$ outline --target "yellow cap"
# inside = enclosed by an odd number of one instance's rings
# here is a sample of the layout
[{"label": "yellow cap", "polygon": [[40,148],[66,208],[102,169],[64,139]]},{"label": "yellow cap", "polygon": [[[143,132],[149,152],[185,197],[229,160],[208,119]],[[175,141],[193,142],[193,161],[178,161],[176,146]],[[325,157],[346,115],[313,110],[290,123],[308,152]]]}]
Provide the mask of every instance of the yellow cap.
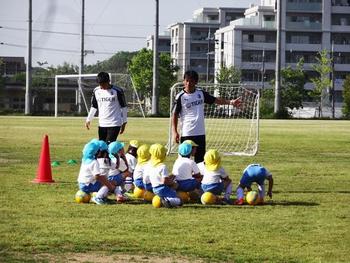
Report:
[{"label": "yellow cap", "polygon": [[182,142],[184,143],[191,144],[192,147],[195,146],[197,147],[199,145],[194,142],[195,141],[190,140],[186,140]]},{"label": "yellow cap", "polygon": [[159,144],[152,144],[149,151],[151,155],[151,164],[154,166],[156,166],[164,161],[166,156],[166,149],[163,145]]},{"label": "yellow cap", "polygon": [[145,144],[141,145],[137,150],[137,159],[139,164],[142,164],[146,162],[150,159],[150,155],[149,150],[150,149],[149,145]]},{"label": "yellow cap", "polygon": [[139,146],[139,141],[137,140],[130,140],[129,145],[133,147],[138,148]]},{"label": "yellow cap", "polygon": [[207,151],[204,156],[205,167],[210,171],[215,171],[219,169],[221,165],[221,159],[220,155],[218,151],[213,149],[211,149]]}]

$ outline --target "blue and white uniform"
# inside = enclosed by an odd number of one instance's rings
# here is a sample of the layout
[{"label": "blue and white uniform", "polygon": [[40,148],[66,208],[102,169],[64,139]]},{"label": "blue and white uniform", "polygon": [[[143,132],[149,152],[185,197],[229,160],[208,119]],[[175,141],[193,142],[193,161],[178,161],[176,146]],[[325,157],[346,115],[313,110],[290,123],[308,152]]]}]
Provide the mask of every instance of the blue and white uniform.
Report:
[{"label": "blue and white uniform", "polygon": [[215,171],[211,171],[209,170],[205,167],[204,162],[202,162],[198,164],[199,171],[200,169],[202,176],[203,174],[202,185],[202,190],[205,192],[210,192],[216,195],[218,195],[222,193],[224,189],[224,186],[223,179],[228,177],[228,175],[224,169],[222,167]]},{"label": "blue and white uniform", "polygon": [[198,188],[199,188],[200,184],[196,179],[191,176],[194,174],[198,174],[200,173],[199,169],[197,165],[192,159],[185,157],[179,156],[175,162],[172,170],[172,174],[175,175],[176,180],[178,184],[178,186],[177,190],[179,191],[183,191],[187,192],[192,191]]},{"label": "blue and white uniform", "polygon": [[253,182],[256,182],[259,186],[264,185],[264,180],[271,176],[271,174],[266,168],[259,164],[252,164],[247,166],[247,167],[243,172],[243,174],[241,178],[240,183],[243,187],[250,187]]},{"label": "blue and white uniform", "polygon": [[153,192],[160,197],[166,197],[175,198],[177,197],[176,192],[176,191],[172,189],[168,186],[163,183],[164,178],[169,176],[168,170],[165,164],[161,163],[155,166],[151,165],[151,164],[146,166],[147,168],[145,171],[144,183],[148,178],[153,188]]},{"label": "blue and white uniform", "polygon": [[136,166],[133,175],[134,185],[139,188],[141,189],[145,189],[152,192],[153,191],[151,183],[149,180],[149,179],[150,178],[145,176],[145,171],[147,170],[147,166],[151,164],[148,162],[140,164],[138,163]]},{"label": "blue and white uniform", "polygon": [[116,182],[117,185],[120,186],[124,184],[124,178],[122,173],[128,170],[127,166],[122,158],[119,157],[119,167],[118,165],[117,160],[114,156],[112,159],[111,157],[111,168],[109,171],[108,176],[108,180]]},{"label": "blue and white uniform", "polygon": [[96,180],[97,176],[101,175],[100,174],[100,169],[99,164],[97,160],[93,160],[88,163],[86,163],[82,162],[79,173],[78,178],[79,189],[87,193],[96,192],[100,189],[102,185]]}]

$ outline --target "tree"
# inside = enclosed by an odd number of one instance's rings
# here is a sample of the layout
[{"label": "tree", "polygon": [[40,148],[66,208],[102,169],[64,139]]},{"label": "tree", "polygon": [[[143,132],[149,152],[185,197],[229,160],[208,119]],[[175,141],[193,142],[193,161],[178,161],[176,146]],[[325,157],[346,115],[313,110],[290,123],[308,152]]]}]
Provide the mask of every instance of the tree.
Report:
[{"label": "tree", "polygon": [[[280,91],[281,101],[280,99],[281,110],[276,117],[281,118],[287,118],[291,116],[291,112],[290,110],[302,108],[302,104],[307,94],[304,88],[306,81],[306,77],[303,68],[304,62],[302,58],[297,64],[296,69],[294,69],[290,66],[281,70],[281,82]],[[271,86],[275,87],[275,80],[273,80]]]},{"label": "tree", "polygon": [[126,73],[128,72],[128,65],[131,61],[136,52],[128,52],[122,51],[115,54],[110,58],[101,62],[98,61],[96,64],[90,65],[85,66],[84,74],[85,73],[97,73],[103,71],[107,72]]},{"label": "tree", "polygon": [[240,82],[241,80],[241,70],[233,66],[228,67],[224,66],[223,67],[222,66],[217,74],[216,79],[218,83],[227,83],[236,84]]},{"label": "tree", "polygon": [[[144,48],[137,53],[132,59],[128,67],[129,72],[134,82],[136,88],[139,92],[141,96],[150,97],[152,94],[153,72],[153,51]],[[172,61],[169,54],[161,53],[159,57],[159,91],[160,101],[165,100],[161,97],[165,97],[168,102],[170,97],[169,94],[170,88],[176,81],[176,72],[178,71],[178,67],[173,65]],[[165,113],[168,109],[168,107],[164,108],[161,106],[160,111]],[[170,105],[166,102],[161,104],[162,105]]]},{"label": "tree", "polygon": [[331,87],[331,80],[329,76],[332,71],[332,60],[329,56],[329,52],[327,50],[323,50],[317,54],[320,56],[316,57],[317,63],[312,66],[313,69],[318,73],[318,77],[312,78],[311,79],[311,80],[314,85],[314,89],[310,92],[310,96],[314,98],[317,101],[318,105],[319,117],[322,117],[322,108],[324,101],[324,93],[325,95],[327,89]]},{"label": "tree", "polygon": [[343,84],[343,106],[342,111],[345,118],[350,119],[350,75],[347,75],[345,80]]}]

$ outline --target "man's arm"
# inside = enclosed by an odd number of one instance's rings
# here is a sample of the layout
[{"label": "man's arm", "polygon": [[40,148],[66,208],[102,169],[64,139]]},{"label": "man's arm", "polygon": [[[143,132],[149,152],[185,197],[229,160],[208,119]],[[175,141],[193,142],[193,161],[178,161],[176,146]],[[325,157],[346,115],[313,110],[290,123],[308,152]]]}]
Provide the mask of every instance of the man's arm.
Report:
[{"label": "man's arm", "polygon": [[124,92],[121,88],[119,88],[117,89],[118,99],[121,109],[121,116],[123,123],[120,130],[120,134],[122,134],[124,133],[127,122],[127,114],[128,110],[127,108],[127,104]]},{"label": "man's arm", "polygon": [[240,106],[242,102],[240,97],[236,99],[229,100],[224,98],[218,97],[215,99],[215,103],[221,105],[232,105],[236,107],[239,107]]},{"label": "man's arm", "polygon": [[95,96],[95,92],[93,90],[91,101],[91,106],[90,110],[86,119],[85,126],[89,131],[90,128],[90,124],[93,118],[97,111],[98,107],[97,101]]},{"label": "man's arm", "polygon": [[179,134],[177,130],[178,122],[178,114],[174,112],[172,116],[172,125],[173,137],[176,143],[179,143],[180,139],[180,138]]}]

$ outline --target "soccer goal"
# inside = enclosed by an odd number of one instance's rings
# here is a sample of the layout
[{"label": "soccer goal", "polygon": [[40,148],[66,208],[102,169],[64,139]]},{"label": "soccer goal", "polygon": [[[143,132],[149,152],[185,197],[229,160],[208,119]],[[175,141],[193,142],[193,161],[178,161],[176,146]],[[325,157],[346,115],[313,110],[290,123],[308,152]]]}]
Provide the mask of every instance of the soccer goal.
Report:
[{"label": "soccer goal", "polygon": [[[230,105],[205,104],[205,118],[206,140],[206,149],[216,149],[225,155],[230,155],[253,156],[258,152],[259,136],[259,89],[253,86],[225,84],[199,84],[198,87],[217,97],[222,97],[228,99],[234,99],[240,97],[242,101],[242,105],[238,108]],[[169,134],[167,147],[168,149],[168,154],[177,152],[177,145],[174,141],[171,126],[172,109],[175,101],[175,95],[183,89],[183,83],[177,83],[171,88],[170,109]],[[179,117],[178,130],[181,133],[181,123]]]},{"label": "soccer goal", "polygon": [[[96,81],[97,74],[76,74],[72,75],[55,75],[55,95],[54,104],[55,118],[59,114],[87,113],[89,111],[93,89],[98,85]],[[142,104],[140,100],[136,89],[133,84],[131,77],[127,74],[109,73],[111,82],[114,85],[123,88],[128,106],[128,114],[135,116],[145,116]]]}]

